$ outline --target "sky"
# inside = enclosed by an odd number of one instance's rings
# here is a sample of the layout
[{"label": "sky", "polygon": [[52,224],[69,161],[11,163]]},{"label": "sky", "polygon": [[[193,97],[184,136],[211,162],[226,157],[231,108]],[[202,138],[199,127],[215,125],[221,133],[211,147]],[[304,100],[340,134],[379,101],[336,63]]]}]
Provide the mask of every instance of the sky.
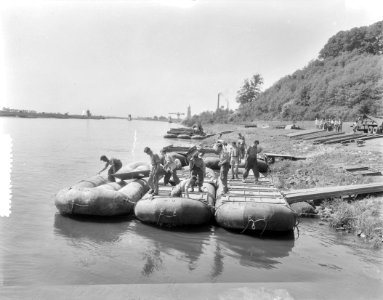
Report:
[{"label": "sky", "polygon": [[166,116],[170,113],[181,112],[185,113],[189,104],[193,114],[208,110],[215,110],[220,92],[221,105],[237,108],[235,97],[244,80],[259,72],[264,79],[263,90],[270,86],[282,77],[302,68],[315,58],[328,39],[339,31],[372,24],[383,19],[383,1],[373,0],[218,0],[182,0],[78,1],[69,0],[65,1],[13,1],[0,4],[0,107],[78,114],[88,109],[95,115],[120,116]]}]

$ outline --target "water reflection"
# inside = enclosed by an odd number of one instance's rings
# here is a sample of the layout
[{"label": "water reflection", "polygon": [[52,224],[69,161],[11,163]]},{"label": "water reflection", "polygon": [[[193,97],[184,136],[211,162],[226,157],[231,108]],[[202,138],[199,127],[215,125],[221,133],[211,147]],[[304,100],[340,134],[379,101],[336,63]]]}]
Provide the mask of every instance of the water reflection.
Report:
[{"label": "water reflection", "polygon": [[117,243],[121,238],[121,236],[127,232],[133,218],[132,216],[125,216],[110,218],[100,218],[81,216],[72,217],[56,214],[54,221],[54,231],[56,235],[62,236],[74,242],[79,243],[91,241],[99,244],[104,243]]},{"label": "water reflection", "polygon": [[[218,228],[216,233],[216,237],[219,251],[223,248],[227,249],[226,254],[235,259],[239,259],[239,261],[242,266],[259,268],[270,269],[274,268],[280,263],[280,259],[289,255],[293,248],[295,240],[293,232],[282,234],[273,234],[263,235],[261,238],[257,236],[240,234],[228,231]],[[220,256],[216,255],[218,266],[222,263],[219,260]]]},{"label": "water reflection", "polygon": [[224,256],[222,252],[221,245],[220,247],[219,243],[216,243],[215,249],[213,262],[212,269],[210,277],[212,279],[214,279],[218,277],[222,274],[224,268],[224,264],[223,262]]},{"label": "water reflection", "polygon": [[135,227],[135,233],[140,236],[145,238],[152,246],[146,249],[143,254],[144,266],[143,264],[142,275],[149,276],[155,271],[161,269],[164,259],[164,255],[176,256],[178,260],[186,262],[187,266],[190,271],[194,270],[197,266],[197,262],[204,250],[204,245],[209,243],[211,231],[209,225],[191,229],[181,228],[183,229],[173,229],[159,228],[141,223],[137,223]]}]

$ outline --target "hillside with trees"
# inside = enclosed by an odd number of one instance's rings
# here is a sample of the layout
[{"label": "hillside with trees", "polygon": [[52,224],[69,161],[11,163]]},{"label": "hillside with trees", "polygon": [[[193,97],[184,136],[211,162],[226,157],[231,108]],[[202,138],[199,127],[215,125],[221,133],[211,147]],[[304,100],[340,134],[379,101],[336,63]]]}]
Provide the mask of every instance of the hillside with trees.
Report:
[{"label": "hillside with trees", "polygon": [[318,58],[312,61],[304,68],[284,77],[263,92],[256,95],[247,101],[240,101],[243,97],[243,91],[249,87],[248,80],[238,92],[237,101],[241,104],[235,116],[236,120],[267,119],[277,119],[294,120],[315,119],[315,117],[340,117],[346,120],[353,119],[357,114],[364,113],[375,115],[383,115],[383,105],[382,101],[383,89],[383,20],[370,26],[355,28],[348,31],[342,31],[331,37],[327,43],[320,52]]},{"label": "hillside with trees", "polygon": [[186,124],[199,122],[206,123],[222,123],[255,120],[253,119],[296,120],[309,120],[326,117],[339,117],[345,120],[354,120],[356,115],[365,113],[377,116],[383,116],[383,20],[372,25],[339,32],[332,37],[328,41],[320,51],[317,59],[310,61],[306,67],[280,79],[265,91],[261,92],[263,77],[259,74],[254,75],[249,79],[245,79],[243,85],[237,92],[236,100],[241,106],[234,112],[219,109],[215,112],[206,112],[192,117]]}]

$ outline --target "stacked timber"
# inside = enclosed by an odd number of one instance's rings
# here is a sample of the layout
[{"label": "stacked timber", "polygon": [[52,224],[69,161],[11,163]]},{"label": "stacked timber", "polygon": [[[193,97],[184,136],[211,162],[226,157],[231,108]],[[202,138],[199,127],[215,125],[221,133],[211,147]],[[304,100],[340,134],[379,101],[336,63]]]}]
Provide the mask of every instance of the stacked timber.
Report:
[{"label": "stacked timber", "polygon": [[329,144],[345,142],[350,142],[360,138],[367,135],[364,134],[356,133],[354,134],[346,135],[341,137],[335,138],[337,139],[332,139],[324,141],[323,144]]},{"label": "stacked timber", "polygon": [[357,138],[364,136],[364,134],[358,134],[352,133],[350,134],[345,134],[327,137],[324,137],[313,140],[313,143],[316,144],[322,144],[320,143],[327,144],[336,143],[344,141],[353,140]]}]

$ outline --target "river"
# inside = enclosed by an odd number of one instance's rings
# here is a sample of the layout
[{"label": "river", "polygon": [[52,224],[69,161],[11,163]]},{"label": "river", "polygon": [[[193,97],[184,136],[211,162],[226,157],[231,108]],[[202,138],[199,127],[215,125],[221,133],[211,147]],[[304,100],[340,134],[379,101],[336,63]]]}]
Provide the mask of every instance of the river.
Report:
[{"label": "river", "polygon": [[[258,292],[279,293],[284,298],[304,298],[308,295],[315,299],[345,297],[352,298],[379,298],[382,292],[382,274],[383,258],[382,253],[358,242],[356,237],[339,233],[313,219],[302,219],[298,231],[288,235],[259,237],[234,233],[212,225],[191,229],[169,230],[146,225],[129,216],[109,219],[89,218],[71,218],[59,215],[54,204],[54,195],[60,189],[97,173],[105,165],[98,159],[102,154],[119,158],[125,163],[149,159],[142,151],[148,145],[156,151],[172,142],[161,137],[168,129],[177,125],[163,122],[115,120],[77,120],[1,118],[2,136],[10,136],[12,141],[11,198],[11,211],[9,216],[0,217],[0,295],[19,298],[28,297],[30,289],[35,290],[45,288],[46,293],[53,293],[57,299],[69,292],[65,287],[76,287],[85,299],[104,295],[102,291],[112,291],[117,295],[121,288],[134,288],[137,295],[154,297],[152,293],[176,293],[182,298],[197,298],[209,292],[218,299],[220,293],[239,296]],[[173,290],[162,291],[171,284]]]}]

